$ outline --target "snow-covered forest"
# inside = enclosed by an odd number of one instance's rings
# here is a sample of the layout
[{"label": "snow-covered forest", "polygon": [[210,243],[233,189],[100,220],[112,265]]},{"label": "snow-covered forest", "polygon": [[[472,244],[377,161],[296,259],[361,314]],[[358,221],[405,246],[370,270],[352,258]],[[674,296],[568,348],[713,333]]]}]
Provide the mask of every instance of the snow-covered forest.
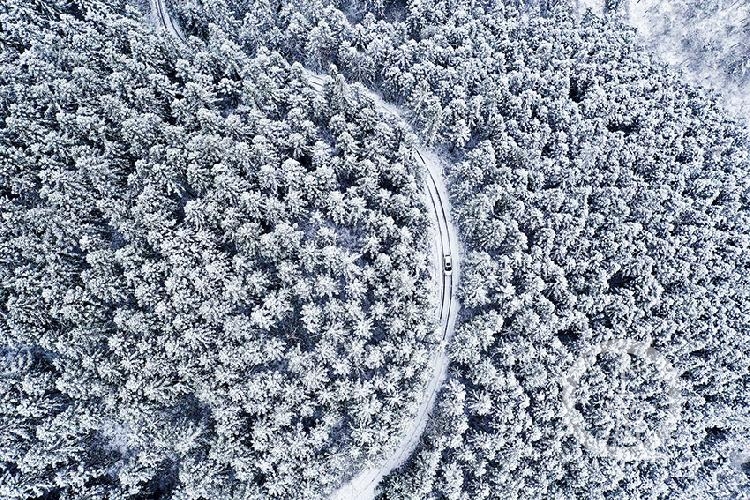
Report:
[{"label": "snow-covered forest", "polygon": [[583,16],[588,9],[597,14],[617,16],[637,30],[640,42],[656,53],[673,67],[682,70],[685,78],[692,82],[712,89],[724,97],[728,113],[746,120],[746,126],[750,126],[750,3],[742,0],[574,0],[579,13]]},{"label": "snow-covered forest", "polygon": [[[0,493],[2,499],[156,499],[325,498],[365,467],[378,467],[415,414],[438,342],[434,232],[414,145],[422,142],[440,156],[461,244],[459,285],[460,317],[448,347],[451,366],[416,451],[378,486],[382,499],[597,498],[742,498],[750,492],[750,140],[716,93],[695,85],[643,45],[619,15],[579,15],[571,3],[486,0],[171,0],[166,5],[187,41],[181,45],[157,26],[147,4],[122,0],[5,0],[0,7]],[[407,121],[382,114],[359,90],[363,86],[383,96]],[[303,68],[330,75],[322,93],[310,87]]]},{"label": "snow-covered forest", "polygon": [[750,3],[738,0],[682,1],[640,1],[631,3],[625,12],[627,21],[636,28],[647,45],[671,63],[683,69],[686,76],[696,83],[712,88],[725,97],[729,112],[746,120],[746,126],[750,126]]},{"label": "snow-covered forest", "polygon": [[1,498],[31,498],[53,493],[91,498],[197,495],[213,499],[241,495],[313,496],[338,484],[351,466],[377,457],[398,432],[419,393],[433,339],[426,215],[406,136],[398,125],[382,119],[366,101],[332,83],[321,98],[307,86],[296,67],[275,52],[247,56],[217,31],[193,54],[183,54],[142,20],[139,13],[112,2],[50,5],[21,1],[4,4],[0,89],[2,116],[2,385],[0,466]]}]

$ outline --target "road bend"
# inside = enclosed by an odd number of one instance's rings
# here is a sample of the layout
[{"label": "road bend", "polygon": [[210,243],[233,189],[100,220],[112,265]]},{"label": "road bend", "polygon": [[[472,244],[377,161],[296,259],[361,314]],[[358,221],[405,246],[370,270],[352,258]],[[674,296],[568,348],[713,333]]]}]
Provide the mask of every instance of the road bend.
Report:
[{"label": "road bend", "polygon": [[[375,497],[377,486],[383,478],[406,462],[418,445],[434,406],[437,395],[447,375],[449,360],[447,347],[453,335],[458,307],[457,295],[458,259],[458,244],[457,233],[451,220],[449,199],[442,175],[443,167],[439,157],[421,145],[414,148],[414,158],[422,168],[427,196],[437,230],[435,234],[436,244],[435,266],[437,279],[440,283],[439,330],[437,336],[441,339],[431,357],[430,364],[431,376],[424,388],[417,411],[410,415],[396,444],[387,454],[382,463],[371,466],[359,472],[333,492],[331,500],[361,500]],[[152,13],[156,22],[180,44],[185,44],[185,39],[171,18],[165,4],[165,0],[150,0]],[[384,102],[377,94],[364,90],[379,112],[403,120],[397,108]],[[303,73],[311,88],[319,92],[323,91],[326,77],[304,69]],[[452,262],[452,271],[445,270],[446,261]]]}]

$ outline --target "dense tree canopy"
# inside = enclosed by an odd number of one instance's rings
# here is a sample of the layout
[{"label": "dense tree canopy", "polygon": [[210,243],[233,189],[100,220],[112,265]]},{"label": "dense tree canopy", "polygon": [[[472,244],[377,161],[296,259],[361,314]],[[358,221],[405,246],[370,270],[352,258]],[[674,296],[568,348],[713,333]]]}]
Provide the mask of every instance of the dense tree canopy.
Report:
[{"label": "dense tree canopy", "polygon": [[[1,309],[0,493],[12,499],[60,493],[72,496],[218,498],[322,496],[389,447],[421,392],[433,343],[427,222],[408,132],[382,117],[343,80],[361,81],[405,109],[422,138],[450,160],[449,189],[462,240],[461,317],[451,345],[451,370],[418,451],[380,487],[383,498],[735,498],[750,492],[750,142],[711,94],[686,84],[633,42],[633,33],[613,19],[575,18],[548,2],[441,0],[376,1],[182,0],[172,3],[190,45],[190,54],[150,31],[138,14],[113,1],[29,2],[11,0],[0,6],[0,200]],[[318,71],[336,65],[322,97],[309,88],[292,60]]]},{"label": "dense tree canopy", "polygon": [[560,10],[546,16],[524,15],[510,3],[414,0],[407,2],[249,2],[217,19],[251,52],[270,44],[313,67],[334,61],[347,76],[374,86],[407,109],[427,142],[445,145],[454,162],[449,175],[455,213],[466,248],[461,287],[463,318],[452,344],[453,370],[422,448],[403,470],[391,475],[384,489],[385,498],[588,497],[730,497],[748,489],[750,351],[748,347],[750,240],[748,139],[710,94],[686,85],[633,43],[633,33],[615,22],[588,16],[579,23]]},{"label": "dense tree canopy", "polygon": [[306,85],[300,68],[265,50],[248,59],[218,28],[185,52],[147,25],[138,12],[114,1],[28,2],[18,0],[0,5],[0,284],[0,498],[177,498],[318,497],[374,458],[398,435],[420,392],[433,339],[427,221],[421,181],[411,160],[410,136],[399,126],[382,118],[366,100],[332,80],[321,96]]}]

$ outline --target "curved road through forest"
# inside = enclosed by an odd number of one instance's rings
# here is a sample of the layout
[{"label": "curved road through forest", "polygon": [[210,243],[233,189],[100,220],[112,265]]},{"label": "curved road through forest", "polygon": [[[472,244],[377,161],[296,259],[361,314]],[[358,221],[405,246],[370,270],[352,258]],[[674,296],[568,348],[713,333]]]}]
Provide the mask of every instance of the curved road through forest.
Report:
[{"label": "curved road through forest", "polygon": [[[458,243],[455,230],[450,221],[450,208],[448,195],[442,177],[442,168],[439,158],[422,146],[417,146],[414,151],[416,159],[424,169],[426,189],[429,196],[428,202],[434,215],[437,231],[435,235],[436,274],[440,277],[441,296],[439,315],[439,329],[440,343],[433,353],[430,362],[431,376],[425,388],[417,410],[403,430],[403,433],[395,447],[390,450],[384,462],[375,467],[364,469],[332,494],[331,500],[349,500],[370,499],[375,497],[376,489],[382,478],[405,463],[417,447],[435,403],[437,394],[446,377],[449,363],[449,357],[446,348],[454,332],[456,314],[458,310],[457,291],[458,259],[452,258],[458,255]],[[397,108],[384,102],[380,97],[369,91],[363,91],[372,100],[376,108],[383,114],[401,118]],[[312,87],[319,92],[323,92],[324,78],[305,69],[305,76]],[[444,258],[454,261],[452,272],[446,274],[444,267]]]},{"label": "curved road through forest", "polygon": [[[437,394],[447,375],[449,359],[446,349],[453,334],[458,307],[457,294],[458,258],[458,242],[456,232],[451,222],[449,198],[442,177],[443,169],[439,158],[422,146],[415,146],[415,160],[423,167],[428,201],[433,213],[437,230],[435,237],[435,260],[436,278],[440,276],[439,344],[433,353],[430,363],[432,374],[425,388],[416,412],[404,427],[402,435],[396,444],[389,452],[384,462],[376,466],[362,470],[332,494],[331,500],[357,500],[375,497],[377,485],[389,473],[404,464],[417,447],[435,403]],[[180,43],[185,44],[185,40],[168,13],[164,0],[150,0],[152,13],[156,22]],[[376,108],[383,114],[402,120],[400,112],[396,107],[384,102],[380,97],[362,87],[363,91],[373,102]],[[305,69],[304,74],[311,87],[318,92],[322,92],[326,81],[324,77]],[[453,262],[452,272],[446,272],[444,268],[446,259]]]}]

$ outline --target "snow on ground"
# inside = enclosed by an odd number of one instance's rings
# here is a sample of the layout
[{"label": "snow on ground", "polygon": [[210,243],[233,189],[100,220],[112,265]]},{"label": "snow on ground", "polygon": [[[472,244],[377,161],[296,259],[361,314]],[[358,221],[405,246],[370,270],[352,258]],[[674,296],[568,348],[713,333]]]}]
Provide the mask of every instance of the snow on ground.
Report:
[{"label": "snow on ground", "polygon": [[[637,30],[639,39],[645,46],[660,56],[662,60],[671,66],[682,71],[688,81],[717,91],[723,98],[730,114],[750,124],[750,2],[743,0],[626,0],[620,3],[618,15]],[[595,14],[602,15],[605,10],[604,0],[570,0],[577,12],[582,15],[589,7]]]},{"label": "snow on ground", "polygon": [[676,1],[656,0],[630,1],[627,19],[630,24],[636,28],[643,41],[669,63],[683,69],[686,77],[691,81],[716,90],[724,97],[730,113],[750,120],[750,3],[743,0],[711,0],[707,1],[691,0]]},{"label": "snow on ground", "polygon": [[[442,340],[434,352],[430,364],[431,376],[424,390],[420,404],[415,415],[411,416],[397,447],[390,452],[385,462],[376,467],[371,467],[363,470],[333,493],[332,500],[351,500],[370,499],[375,497],[377,486],[384,477],[404,463],[417,447],[435,403],[437,395],[446,377],[450,360],[446,349],[455,329],[455,323],[459,306],[457,298],[458,254],[459,256],[457,232],[451,222],[449,198],[443,179],[443,168],[441,160],[438,156],[425,148],[418,147],[416,151],[418,161],[422,162],[427,171],[425,180],[429,197],[428,201],[435,216],[438,233],[435,242],[437,271],[445,291],[440,311],[439,334]],[[396,107],[387,103],[379,96],[360,86],[360,90],[373,100],[377,108],[385,113],[400,117],[402,112]],[[451,255],[454,269],[452,275],[447,276],[442,273],[442,257],[445,253]],[[308,74],[308,78],[314,86],[320,77]]]},{"label": "snow on ground", "polygon": [[594,13],[600,15],[604,12],[604,0],[574,0],[576,9],[579,13],[583,14],[589,9]]}]

